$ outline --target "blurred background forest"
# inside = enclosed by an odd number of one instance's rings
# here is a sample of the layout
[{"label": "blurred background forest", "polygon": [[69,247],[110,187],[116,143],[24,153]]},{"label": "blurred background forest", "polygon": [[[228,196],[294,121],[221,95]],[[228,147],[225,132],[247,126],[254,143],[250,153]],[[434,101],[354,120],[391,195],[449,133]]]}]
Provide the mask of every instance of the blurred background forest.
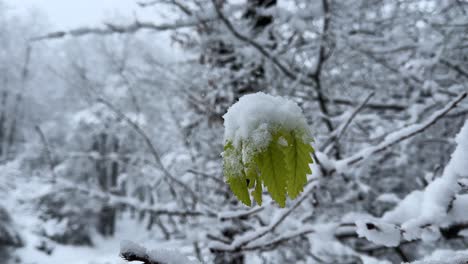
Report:
[{"label": "blurred background forest", "polygon": [[[199,263],[395,263],[416,261],[425,257],[445,260],[466,250],[468,241],[468,217],[455,208],[468,208],[468,203],[455,204],[466,191],[468,172],[458,176],[456,193],[445,196],[446,218],[421,225],[413,238],[404,237],[395,245],[382,245],[357,233],[355,219],[374,219],[376,223],[367,222],[367,229],[381,231],[377,220],[401,205],[407,195],[422,193],[437,179],[444,177],[444,170],[456,146],[455,136],[468,118],[468,22],[468,2],[463,0],[316,0],[171,0],[136,0],[128,14],[75,26],[52,25],[40,9],[16,13],[15,1],[0,0],[0,263],[49,264],[61,263],[78,264],[124,263],[119,257],[119,241],[129,239],[151,249],[162,248],[173,249]],[[296,102],[303,110],[315,139],[315,161],[306,191],[296,201],[288,201],[286,208],[280,208],[264,193],[264,206],[245,207],[233,196],[222,175],[223,113],[243,95],[260,91],[285,97]],[[425,201],[419,200],[406,207],[407,213],[393,214],[391,223],[405,234],[405,223]],[[84,19],[88,15],[77,10],[75,15]]]}]

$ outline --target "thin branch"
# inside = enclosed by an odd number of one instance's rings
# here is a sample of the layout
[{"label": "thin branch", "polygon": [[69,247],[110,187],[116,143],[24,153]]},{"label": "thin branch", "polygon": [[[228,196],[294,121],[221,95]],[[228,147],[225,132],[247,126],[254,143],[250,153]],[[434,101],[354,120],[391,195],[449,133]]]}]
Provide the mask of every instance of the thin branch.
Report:
[{"label": "thin branch", "polygon": [[359,112],[363,110],[369,101],[375,94],[374,92],[371,92],[358,107],[354,110],[350,116],[345,122],[345,123],[332,133],[332,134],[323,145],[322,149],[326,149],[328,145],[332,143],[333,141],[337,144],[347,129],[348,127],[357,115]]},{"label": "thin branch", "polygon": [[[224,24],[227,28],[232,34],[234,36],[241,41],[246,43],[250,45],[259,51],[262,55],[268,59],[286,76],[294,80],[298,80],[299,76],[294,72],[289,70],[287,66],[282,63],[277,57],[272,54],[260,44],[254,40],[244,35],[237,31],[233,25],[229,20],[223,13],[220,7],[216,2],[216,0],[212,0],[213,5],[216,12],[219,18]],[[300,80],[300,83],[306,85],[315,85],[313,81]]]},{"label": "thin branch", "polygon": [[155,215],[180,216],[180,217],[195,216],[213,216],[209,213],[196,210],[175,210],[168,206],[168,207],[152,205],[145,203],[138,199],[131,197],[125,196],[121,196],[106,192],[100,190],[87,187],[65,179],[57,179],[56,183],[58,187],[64,190],[74,190],[78,192],[83,193],[93,198],[103,200],[107,202],[108,204],[117,206],[120,205],[135,209],[136,210],[142,212],[149,212]]},{"label": "thin branch", "polygon": [[450,68],[451,68],[461,75],[466,78],[468,78],[468,71],[464,70],[461,66],[455,64],[447,60],[443,59],[441,61],[442,65],[443,64]]},{"label": "thin branch", "polygon": [[55,183],[57,178],[57,176],[54,169],[55,167],[53,160],[51,151],[49,145],[49,144],[44,134],[39,125],[37,125],[36,124],[35,129],[39,136],[43,146],[45,153],[50,172],[52,176],[52,183]]},{"label": "thin branch", "polygon": [[192,189],[183,182],[178,179],[171,174],[167,169],[162,162],[159,154],[152,142],[143,129],[136,123],[129,118],[123,113],[110,103],[102,98],[99,98],[97,101],[107,106],[111,110],[120,118],[125,121],[142,137],[150,151],[153,157],[156,164],[163,172],[166,177],[180,186],[187,191],[189,195],[193,198],[195,204],[199,199]]},{"label": "thin branch", "polygon": [[296,231],[286,235],[280,235],[279,237],[268,242],[255,245],[248,245],[243,248],[244,251],[264,250],[272,250],[278,246],[290,240],[312,233],[316,232],[315,231],[313,227],[305,227],[298,230]]},{"label": "thin branch", "polygon": [[[181,11],[187,15],[191,16],[193,14],[192,12],[187,6],[183,5],[181,1],[175,0],[169,0],[168,2],[167,0],[167,4],[171,4],[175,6],[181,10]],[[159,0],[154,0],[156,1],[140,2],[136,3],[141,7],[144,8],[158,4],[163,2]]]}]

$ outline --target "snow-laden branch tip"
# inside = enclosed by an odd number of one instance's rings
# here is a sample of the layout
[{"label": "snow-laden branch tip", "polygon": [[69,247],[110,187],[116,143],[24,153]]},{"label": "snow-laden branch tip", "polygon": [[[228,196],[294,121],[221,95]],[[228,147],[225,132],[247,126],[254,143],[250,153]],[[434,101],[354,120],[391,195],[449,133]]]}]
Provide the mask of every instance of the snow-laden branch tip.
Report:
[{"label": "snow-laden branch tip", "polygon": [[443,108],[435,112],[428,118],[424,122],[418,123],[405,127],[386,136],[384,140],[378,145],[369,147],[362,150],[352,156],[335,162],[336,169],[341,171],[349,166],[365,160],[374,154],[378,153],[404,140],[412,137],[422,132],[426,129],[434,124],[440,119],[445,116],[448,112],[454,108],[467,96],[467,92],[464,92],[457,97]]},{"label": "snow-laden branch tip", "polygon": [[120,256],[125,260],[129,262],[137,262],[147,264],[196,264],[197,262],[191,260],[178,251],[171,249],[157,249],[149,251],[145,248],[133,242],[129,241],[121,241]]}]

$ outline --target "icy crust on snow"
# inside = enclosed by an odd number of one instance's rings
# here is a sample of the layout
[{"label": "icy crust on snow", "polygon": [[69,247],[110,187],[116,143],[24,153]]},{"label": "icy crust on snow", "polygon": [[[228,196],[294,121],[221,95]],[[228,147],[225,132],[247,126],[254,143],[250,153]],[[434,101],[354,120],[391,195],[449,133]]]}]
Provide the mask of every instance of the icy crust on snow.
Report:
[{"label": "icy crust on snow", "polygon": [[223,117],[225,130],[224,138],[225,142],[232,142],[233,146],[237,148],[243,142],[248,141],[260,149],[267,146],[271,139],[271,131],[274,127],[278,127],[288,131],[296,131],[307,132],[307,122],[300,107],[294,102],[278,96],[269,95],[262,92],[246,95],[240,98],[238,102],[231,106]]},{"label": "icy crust on snow", "polygon": [[468,177],[468,121],[466,121],[464,126],[458,134],[455,140],[457,144],[455,151],[452,153],[451,158],[444,170],[441,177],[436,179],[432,182],[422,191],[415,191],[411,193],[402,200],[395,209],[385,214],[382,219],[387,222],[401,224],[405,239],[410,240],[420,238],[431,241],[436,239],[440,236],[438,227],[446,226],[454,222],[468,221],[468,210],[466,210],[468,202],[464,195],[457,195],[461,188],[458,182],[459,179]]}]

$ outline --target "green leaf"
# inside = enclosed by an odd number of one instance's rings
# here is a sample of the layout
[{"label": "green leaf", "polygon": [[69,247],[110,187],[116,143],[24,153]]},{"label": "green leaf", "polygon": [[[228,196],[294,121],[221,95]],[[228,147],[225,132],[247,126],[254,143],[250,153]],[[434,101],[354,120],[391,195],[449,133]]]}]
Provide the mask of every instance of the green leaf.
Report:
[{"label": "green leaf", "polygon": [[313,161],[311,154],[314,150],[309,142],[313,140],[307,137],[308,133],[303,130],[298,129],[293,131],[284,130],[279,127],[273,127],[271,132],[272,136],[270,143],[265,149],[258,150],[251,155],[244,155],[253,149],[249,141],[242,141],[236,148],[229,140],[225,145],[223,155],[224,162],[223,169],[224,174],[231,189],[234,194],[240,201],[248,206],[252,204],[251,195],[260,206],[262,203],[262,195],[263,189],[262,184],[264,184],[271,196],[281,207],[285,206],[287,194],[294,200],[302,191],[307,181],[307,174],[311,174],[311,170],[309,166]]},{"label": "green leaf", "polygon": [[239,200],[243,203],[248,206],[251,206],[251,202],[250,197],[248,190],[247,184],[247,180],[244,176],[238,177],[240,176],[228,176],[227,181],[232,191]]},{"label": "green leaf", "polygon": [[303,188],[307,181],[307,174],[311,174],[311,170],[309,164],[314,162],[310,154],[314,151],[312,147],[309,142],[305,142],[302,136],[296,132],[292,131],[289,133],[280,133],[281,137],[287,141],[287,146],[283,147],[282,150],[284,154],[288,170],[288,174],[287,191],[289,196],[293,199],[297,197],[303,190]]},{"label": "green leaf", "polygon": [[274,135],[271,142],[267,148],[258,155],[258,165],[261,173],[260,175],[261,179],[267,188],[272,197],[281,207],[285,207],[286,195],[286,191],[288,171],[287,170],[285,159],[281,146],[278,142],[278,136]]}]

